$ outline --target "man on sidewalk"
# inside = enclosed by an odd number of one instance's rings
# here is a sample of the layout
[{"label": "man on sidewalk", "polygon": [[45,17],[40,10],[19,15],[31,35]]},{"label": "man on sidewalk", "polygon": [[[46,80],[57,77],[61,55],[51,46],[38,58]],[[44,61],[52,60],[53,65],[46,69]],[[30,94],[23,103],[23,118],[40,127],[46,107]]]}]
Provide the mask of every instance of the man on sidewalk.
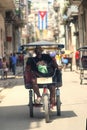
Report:
[{"label": "man on sidewalk", "polygon": [[76,70],[78,70],[79,66],[79,53],[78,49],[75,53],[75,57],[76,65]]},{"label": "man on sidewalk", "polygon": [[12,62],[12,69],[13,75],[16,75],[16,70],[17,58],[15,53],[14,52],[11,58]]}]

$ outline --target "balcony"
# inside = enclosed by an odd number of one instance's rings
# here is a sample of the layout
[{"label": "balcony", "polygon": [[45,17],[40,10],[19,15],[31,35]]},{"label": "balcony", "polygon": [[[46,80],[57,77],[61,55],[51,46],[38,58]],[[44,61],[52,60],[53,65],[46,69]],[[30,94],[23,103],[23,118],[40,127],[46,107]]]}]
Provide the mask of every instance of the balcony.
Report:
[{"label": "balcony", "polygon": [[15,8],[15,1],[13,0],[0,0],[0,10],[10,10]]},{"label": "balcony", "polygon": [[21,3],[20,0],[15,0],[15,3],[14,0],[4,0],[2,1],[4,2],[0,1],[0,11],[5,11],[5,22],[8,23],[12,23],[15,27],[19,28],[17,27],[22,27],[27,23],[26,8],[26,4],[25,3]]},{"label": "balcony", "polygon": [[87,9],[87,0],[82,0],[82,4],[85,9]]},{"label": "balcony", "polygon": [[67,17],[69,18],[75,16],[79,15],[78,14],[78,6],[74,5],[72,5],[68,8],[67,13]]},{"label": "balcony", "polygon": [[77,5],[78,6],[81,2],[83,0],[70,0],[70,3],[74,5]]},{"label": "balcony", "polygon": [[26,12],[24,11],[26,7],[24,7],[24,10],[20,8],[17,10],[16,9],[15,16],[16,14],[15,21],[16,26],[23,27],[26,23],[27,25],[27,21]]}]

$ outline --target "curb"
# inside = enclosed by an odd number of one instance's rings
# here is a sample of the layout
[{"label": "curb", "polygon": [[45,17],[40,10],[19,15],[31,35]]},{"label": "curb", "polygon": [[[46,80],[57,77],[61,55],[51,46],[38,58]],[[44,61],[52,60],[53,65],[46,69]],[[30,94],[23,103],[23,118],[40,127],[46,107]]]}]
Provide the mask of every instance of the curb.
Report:
[{"label": "curb", "polygon": [[4,89],[5,88],[0,88],[0,91],[1,93]]},{"label": "curb", "polygon": [[80,71],[76,70],[73,71],[76,72],[78,74],[80,74]]}]

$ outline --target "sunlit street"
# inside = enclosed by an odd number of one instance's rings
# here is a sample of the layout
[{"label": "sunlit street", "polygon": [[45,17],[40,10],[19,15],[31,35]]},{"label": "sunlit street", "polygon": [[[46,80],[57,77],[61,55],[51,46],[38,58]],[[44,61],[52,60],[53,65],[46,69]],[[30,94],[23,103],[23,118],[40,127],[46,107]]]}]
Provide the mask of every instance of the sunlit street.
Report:
[{"label": "sunlit street", "polygon": [[[34,108],[34,117],[30,119],[29,112],[28,102],[29,104],[28,90],[25,89],[23,83],[23,79],[19,78],[19,85],[15,84],[15,86],[10,88],[9,87],[1,92],[1,95],[5,96],[0,104],[0,129],[3,130],[29,130],[33,129],[36,130],[40,129],[42,130],[46,129],[50,129],[50,130],[54,128],[56,129],[67,130],[79,129],[80,130],[85,130],[85,123],[87,115],[87,108],[86,110],[87,104],[87,92],[86,94],[87,86],[86,88],[87,81],[85,81],[83,85],[80,85],[79,74],[75,72],[69,72],[71,71],[67,69],[65,72],[63,70],[63,85],[60,89],[61,97],[61,103],[62,101],[61,108],[61,116],[57,116],[56,113],[56,108],[54,108],[54,109],[50,114],[51,123],[45,123],[45,117],[42,108]],[[16,78],[15,80],[17,80]]]}]

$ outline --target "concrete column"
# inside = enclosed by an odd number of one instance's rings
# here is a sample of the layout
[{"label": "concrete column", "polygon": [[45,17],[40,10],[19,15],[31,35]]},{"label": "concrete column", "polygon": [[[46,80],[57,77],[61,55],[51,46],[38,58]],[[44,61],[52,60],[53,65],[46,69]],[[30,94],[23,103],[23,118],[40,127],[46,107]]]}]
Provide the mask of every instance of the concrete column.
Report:
[{"label": "concrete column", "polygon": [[[87,43],[87,22],[86,23],[86,45]],[[86,17],[85,15],[86,22],[87,20],[87,8],[86,10]]]},{"label": "concrete column", "polygon": [[68,26],[66,24],[65,29],[65,49],[67,49],[68,41]]},{"label": "concrete column", "polygon": [[80,5],[79,10],[78,20],[79,28],[79,37],[80,47],[83,46],[83,10],[82,5]]},{"label": "concrete column", "polygon": [[13,35],[12,31],[13,32],[12,24],[11,23],[7,23],[6,26],[6,45],[7,43],[6,53],[8,54],[12,53],[13,47],[12,46],[13,42],[13,38],[12,33]]},{"label": "concrete column", "polygon": [[3,56],[4,54],[4,48],[5,36],[5,32],[4,19],[1,13],[0,14],[0,56]]}]

